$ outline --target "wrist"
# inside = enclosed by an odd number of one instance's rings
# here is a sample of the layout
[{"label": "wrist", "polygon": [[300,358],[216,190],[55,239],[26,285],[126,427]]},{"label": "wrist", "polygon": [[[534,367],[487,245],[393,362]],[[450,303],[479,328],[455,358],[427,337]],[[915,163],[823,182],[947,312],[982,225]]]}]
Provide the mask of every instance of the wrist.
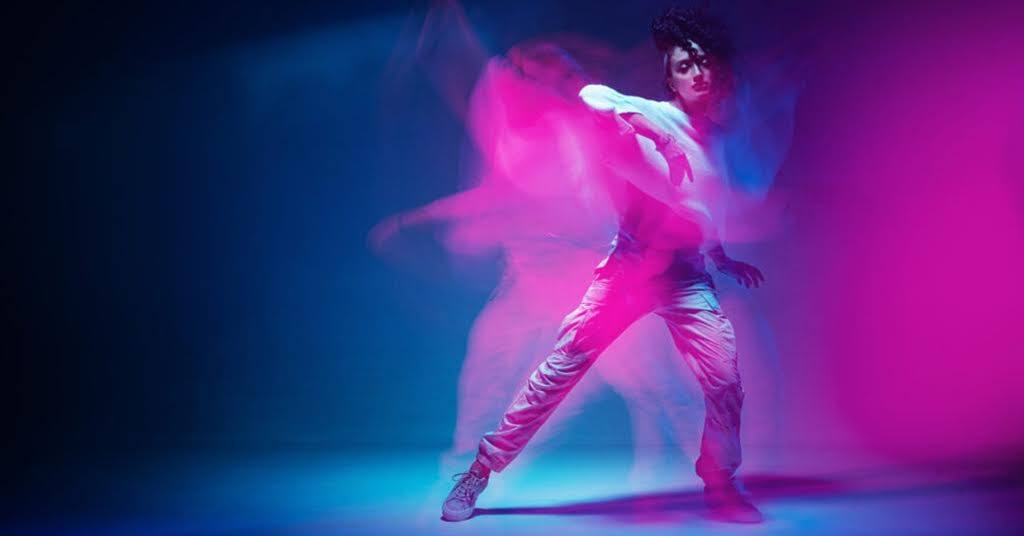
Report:
[{"label": "wrist", "polygon": [[674,140],[671,136],[662,133],[654,136],[653,140],[657,149],[660,151],[662,151],[670,146]]},{"label": "wrist", "polygon": [[681,157],[685,157],[685,152],[678,142],[668,135],[664,135],[655,139],[654,138],[655,147],[658,152],[667,160],[671,161]]},{"label": "wrist", "polygon": [[721,267],[729,263],[730,259],[726,254],[720,243],[707,250],[707,254],[712,260],[717,267]]}]

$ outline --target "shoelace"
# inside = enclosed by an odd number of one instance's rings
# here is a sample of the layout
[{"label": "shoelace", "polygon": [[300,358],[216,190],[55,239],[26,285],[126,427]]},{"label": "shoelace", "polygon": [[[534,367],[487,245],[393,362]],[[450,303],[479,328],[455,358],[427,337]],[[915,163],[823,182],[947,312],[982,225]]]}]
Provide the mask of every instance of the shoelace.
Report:
[{"label": "shoelace", "polygon": [[455,497],[462,499],[471,499],[475,491],[477,486],[484,478],[477,475],[470,471],[458,473],[451,478],[460,482],[459,483],[454,490]]}]

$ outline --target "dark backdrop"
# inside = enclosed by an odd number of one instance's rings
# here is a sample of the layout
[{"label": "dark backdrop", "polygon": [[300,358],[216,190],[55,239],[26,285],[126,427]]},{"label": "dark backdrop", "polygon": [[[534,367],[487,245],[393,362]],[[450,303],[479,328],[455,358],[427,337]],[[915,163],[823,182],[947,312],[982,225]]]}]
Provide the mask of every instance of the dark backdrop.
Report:
[{"label": "dark backdrop", "polygon": [[[0,349],[7,359],[3,397],[16,463],[25,468],[44,459],[183,448],[348,447],[363,445],[445,445],[454,421],[455,387],[466,334],[496,279],[495,258],[453,266],[425,230],[418,234],[417,267],[374,257],[365,244],[365,234],[380,218],[454,192],[465,153],[463,129],[421,71],[406,72],[397,86],[390,76],[426,6],[422,3],[376,3],[359,9],[340,2],[257,2],[103,5],[55,3],[8,15],[3,109],[9,170],[3,186],[3,331]],[[901,289],[851,285],[844,262],[814,253],[852,247],[849,258],[882,267],[854,237],[864,228],[901,211],[869,187],[854,158],[899,148],[910,162],[922,159],[900,141],[918,135],[938,110],[957,95],[931,92],[978,73],[974,54],[949,60],[951,52],[980,44],[989,61],[984,89],[999,86],[1022,72],[996,60],[1020,43],[1012,34],[1019,8],[934,3],[887,5],[741,2],[724,6],[745,42],[778,42],[800,30],[818,36],[806,54],[815,68],[798,108],[793,153],[778,181],[792,198],[793,234],[739,251],[766,267],[780,285],[760,295],[777,332],[792,406],[805,433],[826,420],[867,437],[869,417],[883,411],[840,388],[864,357],[887,352],[848,344],[853,333],[875,334],[864,289],[899,297]],[[583,33],[623,48],[646,42],[649,21],[663,2],[466,2],[467,15],[494,52],[535,35],[565,30]],[[939,279],[1012,285],[1020,223],[1011,217],[972,226],[1008,229],[1001,242],[980,247],[1000,268],[996,274],[975,271],[967,264],[940,265]],[[1020,287],[968,294],[975,305],[992,312],[1002,335],[984,334],[984,355],[997,378],[1014,352],[1008,337]],[[976,184],[999,184],[998,194],[1019,215],[1020,189],[1003,167],[971,176]],[[915,255],[976,251],[964,236],[945,244],[904,233]],[[621,404],[610,398],[582,424],[599,441],[609,418],[625,420]],[[1019,115],[990,107],[999,128],[1020,133]],[[994,150],[1018,174],[1017,141]],[[886,369],[882,357],[869,362],[857,390]],[[889,113],[895,128],[882,128],[868,111]],[[911,207],[917,179],[896,190]],[[1005,409],[1000,425],[1019,422],[1021,412]],[[908,34],[902,26],[931,20],[919,34]],[[953,166],[935,166],[924,173],[954,173]],[[991,398],[1010,397],[1009,380]],[[921,151],[963,145],[936,142]],[[864,312],[851,324],[842,311]],[[931,222],[951,222],[940,210]],[[929,387],[942,392],[945,375]]]}]

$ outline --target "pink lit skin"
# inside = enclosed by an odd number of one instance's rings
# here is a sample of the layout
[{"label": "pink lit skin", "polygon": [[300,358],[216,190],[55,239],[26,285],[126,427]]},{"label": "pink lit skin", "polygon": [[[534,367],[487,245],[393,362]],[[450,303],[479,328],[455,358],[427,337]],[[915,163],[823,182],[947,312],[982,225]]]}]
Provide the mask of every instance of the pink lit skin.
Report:
[{"label": "pink lit skin", "polygon": [[713,97],[713,89],[718,81],[715,76],[715,70],[712,66],[712,60],[696,42],[690,41],[691,45],[697,53],[698,57],[692,57],[688,51],[678,46],[673,47],[668,55],[669,69],[670,75],[666,83],[675,96],[675,104],[691,115],[704,115]]}]

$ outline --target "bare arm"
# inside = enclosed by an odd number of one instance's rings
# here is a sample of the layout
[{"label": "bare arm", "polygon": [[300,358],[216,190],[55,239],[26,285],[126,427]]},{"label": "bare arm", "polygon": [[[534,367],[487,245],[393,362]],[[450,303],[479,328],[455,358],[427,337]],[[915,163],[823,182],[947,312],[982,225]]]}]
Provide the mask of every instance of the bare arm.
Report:
[{"label": "bare arm", "polygon": [[661,128],[655,125],[642,114],[635,112],[628,112],[616,115],[637,133],[651,139],[659,149],[672,141],[671,136]]},{"label": "bare arm", "polygon": [[439,221],[456,221],[482,217],[498,213],[503,205],[499,200],[508,201],[509,192],[502,192],[497,185],[480,186],[454,194],[414,209],[388,217],[374,226],[369,233],[368,239],[374,247],[381,248],[404,227]]},{"label": "bare arm", "polygon": [[417,208],[396,215],[402,225],[413,225],[427,223],[435,221],[463,219],[487,214],[495,212],[501,204],[496,202],[498,198],[497,188],[493,186],[478,186],[440,199]]},{"label": "bare arm", "polygon": [[[682,148],[674,138],[638,111],[627,109],[620,111],[597,109],[593,116],[599,129],[616,133],[624,143],[610,150],[618,154],[614,161],[615,176],[628,182],[646,194],[670,207],[675,212],[688,217],[692,216],[692,208],[687,206],[687,198],[680,184],[687,178],[692,179],[692,170]],[[641,141],[653,144],[664,159],[667,169],[650,160],[642,146]]]},{"label": "bare arm", "polygon": [[664,157],[669,167],[670,179],[673,185],[677,186],[685,180],[693,181],[693,173],[682,147],[672,136],[663,129],[655,125],[640,113],[626,113],[619,116],[637,133],[652,140],[659,153]]}]

